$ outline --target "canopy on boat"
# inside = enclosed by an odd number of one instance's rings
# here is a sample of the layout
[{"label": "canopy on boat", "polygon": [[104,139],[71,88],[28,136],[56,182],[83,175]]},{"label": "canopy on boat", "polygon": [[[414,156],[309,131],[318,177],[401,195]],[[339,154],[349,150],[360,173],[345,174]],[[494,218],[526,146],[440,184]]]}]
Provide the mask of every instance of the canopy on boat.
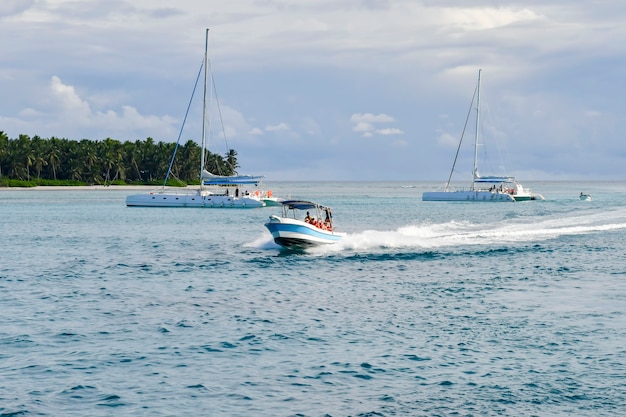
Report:
[{"label": "canopy on boat", "polygon": [[288,206],[289,209],[306,210],[313,209],[318,207],[322,210],[328,208],[326,207],[314,202],[301,200],[287,200],[280,203],[284,206]]},{"label": "canopy on boat", "polygon": [[511,182],[515,182],[515,177],[511,177],[507,176],[504,177],[500,176],[486,176],[482,177],[476,177],[473,182],[480,183],[498,183]]},{"label": "canopy on boat", "polygon": [[263,176],[242,175],[226,176],[222,176],[213,174],[203,169],[202,174],[202,179],[203,185],[232,185],[255,184],[259,184]]}]

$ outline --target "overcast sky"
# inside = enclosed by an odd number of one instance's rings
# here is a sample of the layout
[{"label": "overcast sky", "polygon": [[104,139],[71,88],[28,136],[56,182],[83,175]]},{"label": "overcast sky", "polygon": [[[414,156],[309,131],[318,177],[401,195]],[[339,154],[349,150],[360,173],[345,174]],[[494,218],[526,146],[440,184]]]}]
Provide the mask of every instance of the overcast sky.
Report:
[{"label": "overcast sky", "polygon": [[[224,154],[229,146],[238,151],[241,173],[264,175],[266,180],[447,180],[477,81],[478,69],[482,68],[483,120],[482,174],[514,174],[521,180],[626,179],[626,98],[626,1],[597,0],[592,3],[557,0],[494,1],[470,0],[148,0],[0,0],[0,129],[13,139],[22,134],[73,139],[101,139],[176,141],[204,52],[205,28],[209,28],[209,53],[228,144],[212,139],[211,151]],[[200,138],[200,109],[194,105],[183,133],[183,141]],[[463,147],[455,179],[470,179],[472,149]],[[469,146],[473,140],[473,131],[463,141]]]}]

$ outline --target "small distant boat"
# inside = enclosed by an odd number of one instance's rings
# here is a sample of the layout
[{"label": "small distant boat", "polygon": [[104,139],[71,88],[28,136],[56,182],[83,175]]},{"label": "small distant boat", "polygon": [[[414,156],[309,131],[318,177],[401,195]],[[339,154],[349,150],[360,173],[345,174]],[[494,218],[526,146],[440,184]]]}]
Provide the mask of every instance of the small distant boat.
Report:
[{"label": "small distant boat", "polygon": [[592,199],[591,195],[581,192],[580,195],[580,200],[587,201],[591,201]]},{"label": "small distant boat", "polygon": [[[480,176],[478,169],[478,139],[480,115],[480,96],[481,70],[479,70],[478,76],[478,80],[475,93],[476,105],[476,115],[474,145],[474,155],[473,178],[470,189],[451,189],[450,183],[460,148],[460,142],[449,178],[443,190],[439,191],[424,192],[422,195],[422,201],[469,201],[492,202],[509,202],[539,200],[545,200],[541,194],[535,194],[516,181],[515,177],[509,176]],[[471,102],[474,103],[474,97]]]},{"label": "small distant boat", "polygon": [[268,191],[262,193],[260,199],[264,202],[266,206],[281,206],[285,199],[283,198],[278,197],[274,196],[272,190],[268,190]]},{"label": "small distant boat", "polygon": [[[330,208],[311,201],[297,200],[287,200],[281,202],[282,208],[282,216],[270,215],[269,222],[264,225],[269,231],[277,244],[287,249],[294,250],[301,250],[312,247],[329,244],[337,243],[346,234],[335,231],[332,218],[332,213]],[[302,215],[306,210],[306,216]]]}]

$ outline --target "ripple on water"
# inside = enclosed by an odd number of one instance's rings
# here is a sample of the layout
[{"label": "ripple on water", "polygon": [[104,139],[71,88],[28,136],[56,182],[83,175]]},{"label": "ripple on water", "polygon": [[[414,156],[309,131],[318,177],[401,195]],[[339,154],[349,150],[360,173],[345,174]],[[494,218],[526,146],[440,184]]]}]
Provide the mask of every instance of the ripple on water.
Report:
[{"label": "ripple on water", "polygon": [[[624,238],[622,190],[600,208],[546,201],[539,205],[489,206],[424,204],[417,196],[379,200],[377,183],[350,196],[339,192],[335,186],[314,185],[302,191],[330,198],[338,220],[343,218],[354,242],[341,249],[288,255],[269,244],[250,245],[250,241],[270,241],[262,225],[268,213],[263,211],[221,212],[206,210],[129,210],[108,194],[80,210],[73,199],[53,207],[28,203],[2,207],[3,257],[12,261],[0,263],[0,415],[8,415],[277,415],[466,416],[500,415],[505,416],[626,415],[624,376],[626,372],[626,299]],[[362,224],[382,207],[394,213],[383,231]],[[381,235],[385,243],[366,240]]]}]

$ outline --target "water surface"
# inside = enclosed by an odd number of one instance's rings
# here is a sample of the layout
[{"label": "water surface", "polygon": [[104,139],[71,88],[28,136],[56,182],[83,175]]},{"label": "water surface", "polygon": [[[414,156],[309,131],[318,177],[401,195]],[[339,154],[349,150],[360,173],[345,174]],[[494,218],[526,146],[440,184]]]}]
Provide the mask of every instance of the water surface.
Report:
[{"label": "water surface", "polygon": [[[332,207],[336,226],[349,235],[335,246],[298,254],[282,252],[262,225],[275,208],[245,210],[128,208],[123,203],[128,190],[0,190],[0,415],[101,416],[115,415],[316,416],[612,416],[626,414],[626,183],[545,183],[527,184],[548,199],[538,203],[467,203],[421,202],[421,193],[438,185],[427,182],[325,183],[284,182],[270,185],[275,195],[316,200]],[[591,192],[593,200],[585,203],[577,198],[580,191]]]}]

